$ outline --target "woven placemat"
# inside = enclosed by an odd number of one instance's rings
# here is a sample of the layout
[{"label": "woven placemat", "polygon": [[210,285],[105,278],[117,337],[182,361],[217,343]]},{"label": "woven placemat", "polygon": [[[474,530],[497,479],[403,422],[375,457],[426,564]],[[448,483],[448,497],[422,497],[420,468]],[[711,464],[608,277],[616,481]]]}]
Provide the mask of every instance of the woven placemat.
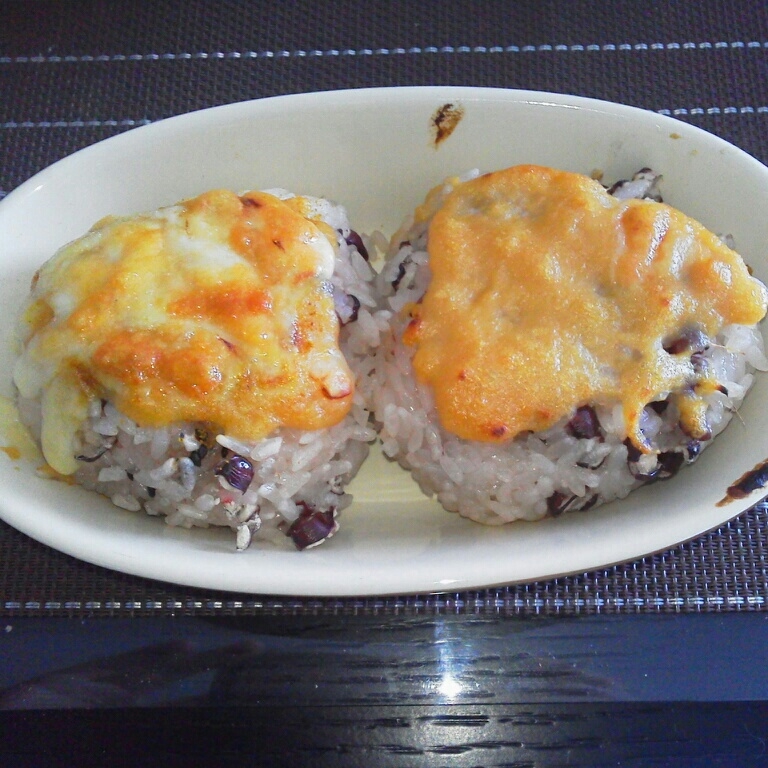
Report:
[{"label": "woven placemat", "polygon": [[[579,0],[508,4],[489,0],[468,4],[454,0],[409,4],[398,14],[386,0],[344,0],[330,7],[305,0],[283,4],[158,0],[154,3],[39,0],[33,4],[4,0],[0,56],[0,198],[45,166],[76,150],[123,131],[176,114],[235,101],[303,91],[399,85],[474,85],[564,92],[622,102],[676,117],[723,137],[768,163],[768,78],[764,77],[768,50],[768,8],[762,0],[704,0],[694,5]],[[630,564],[548,582],[461,594],[372,599],[293,599],[210,593],[126,576],[73,560],[0,523],[0,612],[6,615],[338,613],[468,613],[497,614],[761,610],[768,598],[765,562],[767,507],[763,504],[694,541]]]},{"label": "woven placemat", "polygon": [[563,615],[609,613],[661,613],[764,610],[768,601],[768,573],[766,569],[768,505],[763,503],[698,539],[628,564],[548,581],[468,592],[388,597],[340,598],[307,598],[215,592],[172,585],[123,574],[85,563],[47,547],[0,523],[0,613],[10,616],[83,615],[391,615],[469,614],[482,615]]}]

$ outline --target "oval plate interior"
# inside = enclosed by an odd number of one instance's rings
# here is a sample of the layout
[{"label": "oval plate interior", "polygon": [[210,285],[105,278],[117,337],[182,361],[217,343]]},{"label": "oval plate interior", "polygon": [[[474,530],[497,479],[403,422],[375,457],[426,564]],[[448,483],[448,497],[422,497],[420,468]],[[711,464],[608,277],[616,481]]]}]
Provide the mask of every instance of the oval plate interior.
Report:
[{"label": "oval plate interior", "polygon": [[[357,229],[391,234],[426,192],[443,178],[475,167],[490,170],[518,163],[538,163],[586,173],[601,170],[607,180],[624,178],[645,165],[663,173],[664,199],[720,233],[730,233],[757,276],[768,282],[768,170],[744,152],[705,132],[658,114],[578,97],[496,89],[430,87],[361,90],[290,96],[229,105],[177,117],[125,133],[65,158],[25,183],[0,203],[0,330],[0,395],[11,397],[13,321],[35,269],[64,243],[84,233],[101,216],[150,210],[218,186],[236,189],[280,187],[344,202]],[[768,376],[759,377],[740,414],[697,463],[670,481],[646,488],[599,509],[540,522],[486,528],[448,513],[422,495],[409,476],[375,450],[351,488],[356,502],[343,513],[340,533],[323,546],[303,553],[264,543],[236,555],[231,531],[171,529],[158,519],[117,509],[100,497],[35,475],[33,464],[0,455],[0,517],[35,539],[76,557],[120,571],[186,585],[251,593],[334,596],[449,591],[554,577],[631,560],[693,538],[741,512],[762,495],[717,507],[729,484],[768,456]],[[453,131],[436,143],[435,115],[449,104]]]}]

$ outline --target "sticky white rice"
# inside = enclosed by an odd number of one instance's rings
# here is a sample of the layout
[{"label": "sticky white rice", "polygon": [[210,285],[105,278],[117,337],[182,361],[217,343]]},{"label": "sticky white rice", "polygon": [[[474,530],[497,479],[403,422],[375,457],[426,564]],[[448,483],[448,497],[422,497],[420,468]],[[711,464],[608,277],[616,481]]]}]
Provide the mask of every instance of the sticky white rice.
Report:
[{"label": "sticky white rice", "polygon": [[[365,388],[358,386],[350,412],[342,421],[328,430],[309,431],[281,428],[259,442],[242,442],[225,434],[211,434],[204,423],[182,423],[151,430],[133,422],[106,400],[92,400],[88,417],[78,432],[72,452],[80,459],[73,481],[110,499],[117,507],[163,517],[168,525],[186,527],[226,526],[236,532],[236,547],[244,550],[255,536],[284,545],[305,548],[332,536],[338,527],[338,514],[352,502],[344,488],[359,469],[376,434],[372,426]],[[343,306],[339,346],[358,381],[367,376],[370,345],[379,339],[371,316],[377,306],[373,293],[374,273],[342,207],[325,200],[308,198],[315,212],[338,233],[337,254],[332,281],[337,307]],[[246,459],[253,471],[253,478],[244,492],[227,482],[226,465],[239,457]],[[41,428],[41,399],[18,398],[19,414],[39,441]],[[292,196],[283,190],[268,190],[282,198]]]},{"label": "sticky white rice", "polygon": [[[484,524],[502,524],[519,519],[534,520],[568,511],[584,510],[624,496],[644,483],[669,478],[683,465],[693,462],[712,441],[694,441],[680,430],[678,409],[670,403],[646,406],[640,426],[656,454],[642,455],[625,444],[626,432],[621,407],[592,409],[599,425],[599,435],[578,436],[567,418],[546,431],[522,436],[503,444],[466,441],[446,431],[440,424],[430,388],[416,380],[412,366],[414,348],[401,343],[408,319],[400,310],[423,296],[430,280],[426,222],[406,222],[395,236],[376,284],[391,325],[376,353],[371,384],[373,408],[378,424],[384,453],[410,471],[425,494],[436,497],[446,509]],[[725,328],[703,354],[724,391],[709,396],[707,419],[713,438],[726,427],[753,382],[753,369],[768,369],[758,328],[733,325]],[[610,191],[620,197],[658,197],[657,175],[645,172]]]}]

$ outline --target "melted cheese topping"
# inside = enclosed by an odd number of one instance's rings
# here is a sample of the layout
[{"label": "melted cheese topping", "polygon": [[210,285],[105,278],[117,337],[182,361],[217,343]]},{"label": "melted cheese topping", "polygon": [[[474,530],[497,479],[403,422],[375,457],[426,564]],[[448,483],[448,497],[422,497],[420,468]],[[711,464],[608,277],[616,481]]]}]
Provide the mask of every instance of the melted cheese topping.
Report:
[{"label": "melted cheese topping", "polygon": [[[641,450],[648,450],[638,424],[645,404],[677,391],[682,420],[692,435],[705,429],[703,393],[714,386],[695,374],[690,351],[672,355],[663,348],[692,328],[713,338],[728,323],[755,324],[765,315],[768,298],[765,287],[751,276],[740,257],[700,224],[667,205],[644,200],[617,200],[587,176],[534,166],[518,166],[459,184],[458,180],[430,223],[428,241],[432,280],[421,304],[413,308],[404,341],[417,347],[413,363],[418,379],[432,386],[442,426],[464,439],[501,442],[526,431],[542,431],[586,404],[622,405],[628,438]],[[433,193],[416,216],[427,217],[437,207]]]},{"label": "melted cheese topping", "polygon": [[320,223],[311,222],[311,204],[301,197],[283,201],[267,193],[251,192],[241,197],[227,191],[213,191],[150,215],[100,221],[86,236],[62,249],[35,277],[31,299],[23,319],[25,348],[14,373],[22,397],[43,396],[42,446],[47,460],[59,473],[76,471],[71,447],[73,435],[85,417],[89,400],[104,397],[140,425],[158,427],[181,421],[199,421],[243,440],[259,440],[281,425],[314,431],[340,422],[351,406],[354,379],[338,347],[338,323],[329,279],[333,272],[335,252]]}]

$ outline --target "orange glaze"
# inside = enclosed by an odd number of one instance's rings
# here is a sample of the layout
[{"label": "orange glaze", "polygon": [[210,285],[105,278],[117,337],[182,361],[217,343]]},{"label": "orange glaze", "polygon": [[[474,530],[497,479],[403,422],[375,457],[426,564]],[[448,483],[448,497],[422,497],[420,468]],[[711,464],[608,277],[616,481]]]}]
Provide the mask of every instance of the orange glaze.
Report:
[{"label": "orange glaze", "polygon": [[[584,404],[622,405],[628,437],[642,450],[647,448],[638,424],[644,405],[693,383],[698,385],[679,403],[692,435],[702,431],[704,382],[697,382],[689,353],[669,354],[663,349],[685,329],[696,328],[713,338],[726,324],[756,324],[766,314],[767,289],[751,276],[740,257],[700,224],[667,205],[644,200],[617,200],[587,176],[536,166],[517,166],[462,183],[456,182],[429,226],[428,245],[432,278],[422,303],[409,309],[412,319],[403,340],[417,347],[413,364],[418,378],[432,387],[443,427],[464,439],[501,442],[528,430],[543,431]],[[435,206],[433,195],[420,210],[423,217]]]},{"label": "orange glaze", "polygon": [[245,441],[261,439],[279,426],[310,430],[329,427],[341,421],[351,406],[354,384],[352,375],[338,347],[338,324],[330,283],[335,253],[325,234],[302,213],[301,198],[287,203],[267,193],[252,192],[242,197],[218,189],[152,215],[101,221],[89,234],[64,249],[38,272],[25,318],[28,326],[26,361],[45,370],[49,377],[71,382],[89,397],[104,397],[141,426],[163,426],[182,421],[202,421]]}]

